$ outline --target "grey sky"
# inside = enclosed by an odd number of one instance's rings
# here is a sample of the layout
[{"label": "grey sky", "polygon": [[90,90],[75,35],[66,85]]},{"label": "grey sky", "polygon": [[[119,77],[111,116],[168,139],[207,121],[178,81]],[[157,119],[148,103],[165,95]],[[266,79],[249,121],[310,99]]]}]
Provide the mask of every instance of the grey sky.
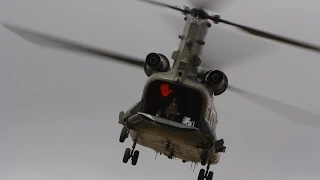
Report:
[{"label": "grey sky", "polygon": [[[131,146],[130,140],[123,144],[118,142],[121,126],[117,124],[119,111],[125,110],[137,101],[146,77],[141,70],[94,58],[46,49],[35,46],[6,30],[0,26],[0,81],[1,85],[0,102],[0,180],[56,180],[149,179],[197,179],[200,164],[193,173],[189,163],[184,164],[177,160],[170,160],[160,155],[154,163],[155,152],[139,146],[140,154],[137,166],[122,163],[124,149]],[[12,0],[1,0],[0,5],[0,20],[65,37],[100,47],[125,52],[130,55],[144,58],[150,52],[160,52],[169,57],[178,45],[178,34],[184,26],[174,27],[176,20],[180,18],[183,25],[183,17],[179,13],[131,0],[92,0],[88,1],[64,0],[51,1],[35,0],[24,1]],[[215,173],[215,179],[242,180],[254,179],[265,180],[302,179],[315,180],[319,178],[320,156],[320,129],[298,125],[227,91],[222,97],[215,98],[219,117],[218,136],[225,139],[227,150],[222,156],[221,163],[211,168]],[[320,62],[319,54],[247,36],[221,24],[210,29],[205,56],[214,59],[243,57],[241,52],[251,50],[261,50],[252,56],[246,56],[247,62],[223,70],[233,85],[319,114],[320,88],[318,81]],[[320,45],[319,2],[308,0],[256,1],[242,0],[223,10],[223,17],[244,24]],[[182,0],[167,1],[176,4],[187,4]]]}]

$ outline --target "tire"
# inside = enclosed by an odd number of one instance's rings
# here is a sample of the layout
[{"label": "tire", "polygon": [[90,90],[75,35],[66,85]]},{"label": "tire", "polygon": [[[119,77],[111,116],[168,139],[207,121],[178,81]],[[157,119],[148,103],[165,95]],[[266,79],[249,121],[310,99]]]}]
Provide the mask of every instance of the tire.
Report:
[{"label": "tire", "polygon": [[213,172],[211,170],[208,174],[208,175],[206,179],[207,180],[213,180]]},{"label": "tire", "polygon": [[206,170],[202,169],[199,171],[198,178],[197,180],[204,180],[205,178],[205,171]]},{"label": "tire", "polygon": [[120,134],[119,140],[122,144],[128,136],[128,128],[125,126],[123,126],[123,127]]},{"label": "tire", "polygon": [[131,160],[133,161],[131,162],[133,166],[134,164],[134,167],[137,163],[139,156],[139,151],[136,150],[133,155]]},{"label": "tire", "polygon": [[123,158],[123,163],[127,163],[130,158],[130,157],[131,153],[130,155],[131,151],[130,148],[126,148]]}]

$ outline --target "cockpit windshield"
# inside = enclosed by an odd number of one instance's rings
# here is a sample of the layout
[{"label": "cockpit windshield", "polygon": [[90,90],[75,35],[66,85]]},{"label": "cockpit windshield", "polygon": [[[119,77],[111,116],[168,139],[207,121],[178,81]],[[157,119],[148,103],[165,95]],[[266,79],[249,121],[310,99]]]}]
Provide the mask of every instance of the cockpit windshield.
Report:
[{"label": "cockpit windshield", "polygon": [[201,117],[202,103],[203,103],[201,94],[193,89],[185,87],[173,83],[169,83],[162,81],[158,80],[150,83],[147,88],[144,100],[143,112],[153,115],[156,115],[168,119],[169,119],[183,123],[182,122],[184,118],[188,118],[192,122],[194,126],[198,127],[198,122]]}]

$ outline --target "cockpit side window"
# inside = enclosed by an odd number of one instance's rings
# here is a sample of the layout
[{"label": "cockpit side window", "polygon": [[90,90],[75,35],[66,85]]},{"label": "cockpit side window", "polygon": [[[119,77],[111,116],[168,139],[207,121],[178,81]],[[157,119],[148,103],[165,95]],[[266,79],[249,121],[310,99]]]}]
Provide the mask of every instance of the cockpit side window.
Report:
[{"label": "cockpit side window", "polygon": [[190,122],[191,121],[195,121],[195,126],[198,126],[199,119],[201,118],[201,114],[203,102],[202,97],[200,93],[190,88],[184,87],[176,84],[159,81],[154,81],[149,84],[146,91],[144,98],[143,112],[153,115],[158,115],[162,117],[168,119],[172,116],[163,116],[168,112],[172,113],[176,112],[176,114],[182,117],[191,118]]}]

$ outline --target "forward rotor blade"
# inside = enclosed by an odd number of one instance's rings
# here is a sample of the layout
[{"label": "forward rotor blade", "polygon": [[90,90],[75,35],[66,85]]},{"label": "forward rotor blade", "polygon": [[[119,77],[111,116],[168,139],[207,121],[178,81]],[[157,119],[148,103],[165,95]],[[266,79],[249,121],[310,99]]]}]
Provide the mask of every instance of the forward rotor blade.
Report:
[{"label": "forward rotor blade", "polygon": [[274,34],[263,31],[249,27],[237,24],[220,18],[221,17],[215,16],[212,20],[218,23],[222,23],[230,25],[236,27],[245,32],[249,34],[257,36],[280,42],[286,44],[296,46],[302,48],[319,52],[320,50],[320,46],[313,45],[308,43],[295,40],[284,37]]},{"label": "forward rotor blade", "polygon": [[[253,60],[255,56],[264,51],[269,51],[275,47],[268,43],[259,41],[254,38],[249,37],[239,33],[235,33],[232,31],[227,29],[223,29],[217,25],[213,31],[209,31],[206,38],[206,43],[203,50],[201,66],[206,69],[217,69],[224,70],[247,62]],[[161,15],[167,23],[168,21],[168,27],[172,28],[172,38],[178,39],[177,36],[182,33],[185,21],[182,19],[184,18],[177,15],[167,14],[165,13]]]},{"label": "forward rotor blade", "polygon": [[140,67],[143,67],[144,61],[144,59],[141,59],[114,52],[106,50],[99,49],[94,47],[90,47],[86,45],[57,37],[55,37],[38,32],[37,31],[29,30],[19,27],[6,23],[1,23],[3,26],[12,32],[18,35],[24,39],[34,44],[46,46],[73,52],[81,53],[89,55],[99,56],[105,58],[109,58],[123,63]]},{"label": "forward rotor blade", "polygon": [[154,5],[156,5],[166,7],[179,11],[183,13],[188,13],[189,11],[188,9],[180,6],[172,5],[167,4],[155,1],[147,0],[139,0],[141,1],[153,4]]},{"label": "forward rotor blade", "polygon": [[293,106],[289,105],[258,95],[229,85],[228,90],[245,98],[271,111],[280,115],[281,116],[291,120],[296,123],[301,125],[320,128],[320,115],[315,114]]}]

